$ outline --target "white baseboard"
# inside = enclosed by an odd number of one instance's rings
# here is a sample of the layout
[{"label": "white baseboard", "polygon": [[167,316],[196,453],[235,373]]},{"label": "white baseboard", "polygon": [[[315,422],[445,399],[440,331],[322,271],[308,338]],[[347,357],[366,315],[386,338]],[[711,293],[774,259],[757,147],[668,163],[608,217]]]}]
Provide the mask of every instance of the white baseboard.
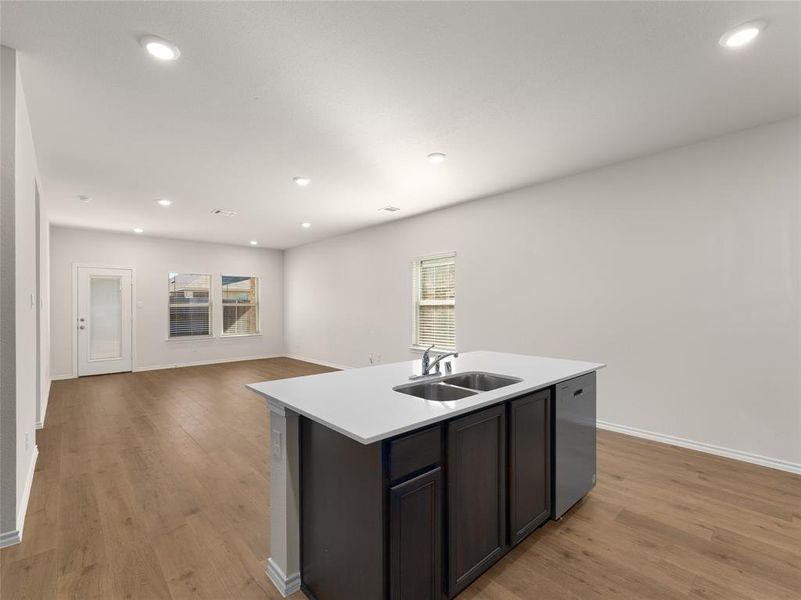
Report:
[{"label": "white baseboard", "polygon": [[[141,366],[133,367],[134,372],[168,369],[208,365],[225,363],[286,357],[343,370],[351,368],[351,367],[288,354],[280,353],[278,354],[262,355],[239,357],[216,359],[209,360],[188,362]],[[70,374],[51,376],[50,381],[64,380],[77,378]]]},{"label": "white baseboard", "polygon": [[[623,425],[616,424],[598,419],[597,424],[598,428],[676,446],[750,463],[796,474],[801,474],[801,463],[797,463],[769,457],[670,435],[658,433]],[[355,367],[333,363],[299,355],[298,354],[279,354],[232,358],[165,365],[157,365],[135,368],[134,371],[145,371],[243,361],[285,357],[301,361],[342,370],[347,370]],[[51,381],[74,378],[71,374],[51,377]],[[7,534],[0,534],[0,539],[7,535],[12,535],[14,531]]]},{"label": "white baseboard", "polygon": [[0,533],[0,548],[4,548],[10,546],[18,544],[21,542],[21,532],[18,530],[14,530],[12,531]]},{"label": "white baseboard", "polygon": [[45,389],[42,393],[41,397],[43,401],[41,408],[41,419],[35,423],[36,429],[42,429],[44,425],[46,419],[47,409],[49,402],[49,396],[52,380],[53,379],[47,378],[46,380]]},{"label": "white baseboard", "polygon": [[16,521],[17,529],[7,532],[0,533],[0,548],[17,544],[22,541],[23,529],[35,471],[35,467],[39,453],[38,446],[34,446],[34,448],[27,475],[20,504],[18,508]]},{"label": "white baseboard", "polygon": [[[285,357],[285,354],[271,354],[269,355],[262,355],[239,357],[215,359],[199,361],[142,366],[136,366],[131,371],[135,372],[168,369],[217,364],[224,363],[266,359]],[[66,374],[64,375],[52,376],[49,380],[54,381],[78,378],[72,374]]]},{"label": "white baseboard", "polygon": [[50,379],[51,382],[54,381],[72,379],[76,378],[76,376],[71,373],[69,374],[51,376]]},{"label": "white baseboard", "polygon": [[797,463],[763,456],[751,453],[686,439],[670,435],[652,432],[632,427],[610,423],[599,419],[596,424],[598,428],[693,450],[780,470],[796,474],[801,474],[801,463]]},{"label": "white baseboard", "polygon": [[301,361],[337,369],[342,370],[348,370],[354,368],[354,367],[329,362],[311,358],[306,357],[294,354],[284,354],[285,357]]},{"label": "white baseboard", "polygon": [[38,445],[35,445],[33,451],[28,471],[17,517],[17,524],[21,539],[23,531],[25,518],[35,472],[35,468],[39,453],[38,449]]},{"label": "white baseboard", "polygon": [[216,359],[200,361],[156,365],[144,366],[138,366],[133,368],[134,372],[157,370],[197,366],[246,361],[266,359],[283,357],[283,354],[273,354],[269,355],[263,355],[239,357]]},{"label": "white baseboard", "polygon": [[300,590],[301,584],[301,578],[300,573],[296,573],[291,576],[287,577],[279,566],[274,562],[272,558],[268,558],[266,572],[267,576],[284,598]]}]

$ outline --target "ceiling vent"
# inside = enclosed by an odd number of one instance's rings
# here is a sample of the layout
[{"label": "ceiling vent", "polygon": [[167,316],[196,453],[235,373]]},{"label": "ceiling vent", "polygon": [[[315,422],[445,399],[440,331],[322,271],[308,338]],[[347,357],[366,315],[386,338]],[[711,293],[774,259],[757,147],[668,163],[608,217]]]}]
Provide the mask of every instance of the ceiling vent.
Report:
[{"label": "ceiling vent", "polygon": [[221,209],[213,209],[210,214],[228,217],[231,217],[237,215],[236,211],[225,210]]},{"label": "ceiling vent", "polygon": [[391,205],[389,205],[379,209],[379,211],[383,211],[392,213],[400,210],[399,208]]}]

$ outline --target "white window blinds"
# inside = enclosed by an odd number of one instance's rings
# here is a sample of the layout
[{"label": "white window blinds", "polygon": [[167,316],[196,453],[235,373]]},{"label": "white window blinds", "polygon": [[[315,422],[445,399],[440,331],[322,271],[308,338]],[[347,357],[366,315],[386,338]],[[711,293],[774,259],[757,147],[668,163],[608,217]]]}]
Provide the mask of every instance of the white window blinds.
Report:
[{"label": "white window blinds", "polygon": [[207,336],[211,334],[211,313],[210,290],[211,276],[202,274],[169,273],[169,338],[176,338],[199,336]]},{"label": "white window blinds", "polygon": [[433,345],[438,348],[451,349],[455,348],[455,255],[449,255],[419,260],[415,262],[414,274],[415,296],[415,322],[414,345],[427,347]]},{"label": "white window blinds", "polygon": [[222,275],[222,308],[223,336],[250,335],[259,333],[258,300],[258,278],[245,276],[230,276]]}]

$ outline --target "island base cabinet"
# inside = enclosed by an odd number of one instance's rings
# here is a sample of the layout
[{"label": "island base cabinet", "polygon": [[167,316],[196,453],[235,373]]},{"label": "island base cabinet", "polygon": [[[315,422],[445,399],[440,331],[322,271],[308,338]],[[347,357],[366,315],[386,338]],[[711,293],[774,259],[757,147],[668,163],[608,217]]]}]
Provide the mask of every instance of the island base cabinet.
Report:
[{"label": "island base cabinet", "polygon": [[442,482],[442,470],[438,467],[390,489],[390,600],[438,600],[442,594],[441,544]]},{"label": "island base cabinet", "polygon": [[385,536],[384,501],[385,493],[381,444],[364,445],[309,419],[301,417],[300,440],[301,451],[300,462],[301,549],[302,589],[309,598],[320,600],[384,600],[386,584],[384,540]]},{"label": "island base cabinet", "polygon": [[362,444],[306,417],[300,417],[300,556],[303,592],[312,600],[440,600],[457,596],[523,539],[553,515],[556,499],[566,495],[571,503],[587,493],[592,485],[560,489],[559,474],[567,481],[595,479],[594,374],[508,399],[502,403],[372,444]]},{"label": "island base cabinet", "polygon": [[506,406],[500,405],[451,421],[447,427],[448,563],[448,596],[453,597],[464,589],[502,556],[506,550],[506,458]]},{"label": "island base cabinet", "polygon": [[546,389],[509,402],[509,536],[511,545],[515,545],[550,517],[551,509],[550,444],[550,390]]}]

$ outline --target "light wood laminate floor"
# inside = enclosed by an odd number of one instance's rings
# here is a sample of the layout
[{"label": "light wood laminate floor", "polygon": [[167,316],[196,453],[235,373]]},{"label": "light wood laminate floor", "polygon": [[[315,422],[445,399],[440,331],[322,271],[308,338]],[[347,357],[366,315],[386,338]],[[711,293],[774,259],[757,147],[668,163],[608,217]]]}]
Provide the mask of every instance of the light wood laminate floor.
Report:
[{"label": "light wood laminate floor", "polygon": [[[0,589],[3,600],[73,598],[126,599],[195,598],[222,599],[281,598],[264,575],[269,536],[269,491],[268,414],[263,400],[243,387],[244,383],[329,371],[317,365],[281,358],[197,367],[91,377],[53,383],[45,428],[38,433],[39,456],[22,543],[0,551]],[[599,431],[598,487],[560,522],[550,522],[528,538],[460,596],[460,600],[714,599],[793,600],[801,599],[801,477],[665,445]]]}]

